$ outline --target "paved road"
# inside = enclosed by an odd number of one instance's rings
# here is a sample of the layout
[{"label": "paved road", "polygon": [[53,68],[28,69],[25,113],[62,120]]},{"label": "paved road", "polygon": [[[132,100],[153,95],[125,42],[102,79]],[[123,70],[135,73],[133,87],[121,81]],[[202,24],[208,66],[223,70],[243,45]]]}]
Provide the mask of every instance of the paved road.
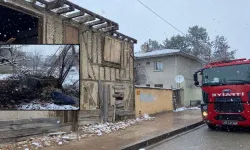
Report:
[{"label": "paved road", "polygon": [[193,131],[176,137],[172,139],[167,140],[167,141],[150,149],[151,150],[250,150],[250,132],[240,129],[235,130],[237,131],[217,130],[215,131],[209,130],[207,126],[205,126]]}]

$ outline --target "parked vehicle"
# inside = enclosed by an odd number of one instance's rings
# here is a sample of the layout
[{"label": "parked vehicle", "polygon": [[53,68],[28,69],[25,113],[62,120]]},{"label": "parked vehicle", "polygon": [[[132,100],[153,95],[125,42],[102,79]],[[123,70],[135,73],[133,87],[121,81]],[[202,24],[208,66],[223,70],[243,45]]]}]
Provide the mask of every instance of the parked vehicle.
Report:
[{"label": "parked vehicle", "polygon": [[[202,116],[204,121],[206,122],[209,128],[214,129],[218,126],[222,126],[226,125],[233,126],[250,126],[250,104],[249,106],[250,98],[250,60],[245,59],[238,59],[227,61],[214,62],[207,65],[201,69],[194,73],[194,84],[202,88],[203,103],[201,105]],[[200,82],[199,77],[202,77]]]}]

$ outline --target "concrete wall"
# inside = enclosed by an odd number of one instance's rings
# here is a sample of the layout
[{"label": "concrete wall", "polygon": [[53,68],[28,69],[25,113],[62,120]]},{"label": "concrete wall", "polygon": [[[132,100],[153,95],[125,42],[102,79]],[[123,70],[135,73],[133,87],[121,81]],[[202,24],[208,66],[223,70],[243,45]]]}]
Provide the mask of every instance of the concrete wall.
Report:
[{"label": "concrete wall", "polygon": [[135,88],[135,92],[136,108],[136,116],[140,116],[139,115],[140,110],[142,115],[146,113],[147,114],[154,114],[166,111],[171,111],[173,110],[172,91],[173,90],[165,89],[147,88]]},{"label": "concrete wall", "polygon": [[201,89],[198,87],[194,86],[193,77],[194,72],[199,69],[202,68],[202,65],[195,60],[186,57],[180,56],[178,56],[177,67],[177,73],[184,76],[185,80],[181,85],[180,87],[183,88],[184,92],[184,100],[183,105],[186,106],[190,106],[190,100],[201,100],[202,96]]}]

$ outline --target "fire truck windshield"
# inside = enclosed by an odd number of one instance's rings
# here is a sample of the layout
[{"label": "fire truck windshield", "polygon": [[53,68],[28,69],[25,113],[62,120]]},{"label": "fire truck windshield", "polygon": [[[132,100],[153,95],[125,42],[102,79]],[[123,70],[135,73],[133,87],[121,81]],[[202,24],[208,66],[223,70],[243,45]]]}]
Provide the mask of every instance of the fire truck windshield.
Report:
[{"label": "fire truck windshield", "polygon": [[250,84],[250,64],[242,64],[240,65],[226,66],[220,67],[208,68],[203,70],[202,77],[202,82],[203,86],[215,86],[219,85],[238,84]]}]

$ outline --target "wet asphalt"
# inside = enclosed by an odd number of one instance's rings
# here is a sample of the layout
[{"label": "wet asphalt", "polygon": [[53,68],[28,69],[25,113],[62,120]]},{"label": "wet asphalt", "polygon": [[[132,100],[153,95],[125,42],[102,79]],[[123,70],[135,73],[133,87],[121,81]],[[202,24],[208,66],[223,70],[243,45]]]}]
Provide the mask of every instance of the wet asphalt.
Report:
[{"label": "wet asphalt", "polygon": [[246,128],[240,129],[239,128],[233,129],[224,129],[210,130],[205,124],[204,126],[192,131],[175,137],[171,139],[168,139],[160,144],[150,148],[145,148],[148,150],[200,150],[250,150],[250,129],[244,129]]}]

